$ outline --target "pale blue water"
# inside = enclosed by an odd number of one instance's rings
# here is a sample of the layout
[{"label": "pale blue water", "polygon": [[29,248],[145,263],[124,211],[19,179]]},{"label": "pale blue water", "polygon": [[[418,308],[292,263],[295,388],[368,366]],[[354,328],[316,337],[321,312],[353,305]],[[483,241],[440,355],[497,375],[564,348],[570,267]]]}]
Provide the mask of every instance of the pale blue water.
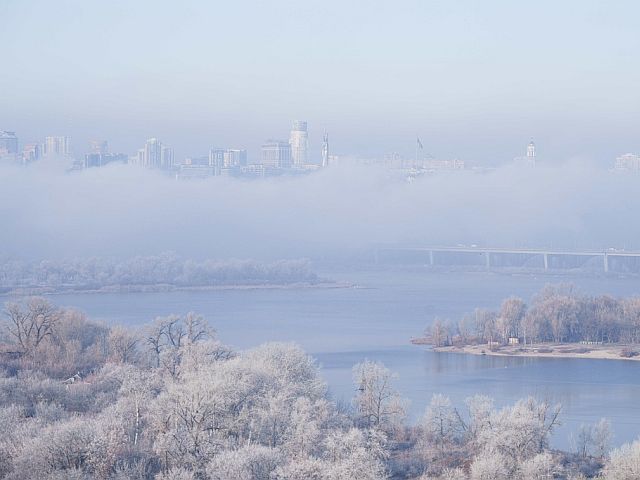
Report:
[{"label": "pale blue water", "polygon": [[497,308],[504,297],[518,294],[527,300],[545,284],[570,281],[584,292],[598,294],[607,293],[620,296],[640,295],[640,282],[636,279],[499,275],[487,273],[433,273],[410,271],[371,271],[367,272],[323,272],[326,276],[356,284],[358,288],[331,289],[253,290],[127,294],[89,294],[57,295],[52,298],[57,304],[81,308],[94,318],[113,323],[140,325],[159,315],[194,311],[205,315],[216,329],[221,340],[241,350],[268,341],[293,341],[301,345],[318,360],[335,398],[348,401],[355,391],[351,381],[351,366],[364,359],[379,360],[399,375],[396,384],[402,394],[411,400],[411,417],[417,420],[434,393],[443,393],[450,396],[455,405],[463,408],[465,397],[480,393],[494,397],[499,406],[529,395],[563,404],[562,425],[554,437],[555,446],[568,448],[568,435],[584,422],[594,422],[603,417],[610,419],[615,433],[614,442],[617,446],[640,436],[640,363],[627,361],[509,358],[438,353],[408,343],[411,336],[418,336],[436,315],[454,320],[477,307]]}]

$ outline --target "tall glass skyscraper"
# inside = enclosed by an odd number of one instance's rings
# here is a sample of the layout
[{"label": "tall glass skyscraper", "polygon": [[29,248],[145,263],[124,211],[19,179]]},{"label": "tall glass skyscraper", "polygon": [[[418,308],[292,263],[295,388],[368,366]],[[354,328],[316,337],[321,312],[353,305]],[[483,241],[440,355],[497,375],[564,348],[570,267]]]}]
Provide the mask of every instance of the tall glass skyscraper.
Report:
[{"label": "tall glass skyscraper", "polygon": [[291,147],[291,158],[294,167],[302,167],[308,163],[308,142],[307,121],[294,121],[290,135],[289,143]]}]

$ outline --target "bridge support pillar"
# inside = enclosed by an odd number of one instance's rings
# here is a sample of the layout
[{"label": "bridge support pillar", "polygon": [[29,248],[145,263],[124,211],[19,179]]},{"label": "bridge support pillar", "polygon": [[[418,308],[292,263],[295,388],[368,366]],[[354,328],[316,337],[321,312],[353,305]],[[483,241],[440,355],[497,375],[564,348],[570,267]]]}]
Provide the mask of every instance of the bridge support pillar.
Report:
[{"label": "bridge support pillar", "polygon": [[432,267],[434,264],[434,254],[433,250],[429,250],[429,262]]},{"label": "bridge support pillar", "polygon": [[603,262],[604,272],[607,273],[609,272],[609,264],[608,257],[607,253],[604,253],[603,260]]},{"label": "bridge support pillar", "polygon": [[549,266],[548,261],[548,253],[544,253],[543,256],[544,266],[544,270],[547,271]]},{"label": "bridge support pillar", "polygon": [[487,251],[486,253],[485,251],[485,261],[487,270],[490,270],[491,266],[491,253]]}]

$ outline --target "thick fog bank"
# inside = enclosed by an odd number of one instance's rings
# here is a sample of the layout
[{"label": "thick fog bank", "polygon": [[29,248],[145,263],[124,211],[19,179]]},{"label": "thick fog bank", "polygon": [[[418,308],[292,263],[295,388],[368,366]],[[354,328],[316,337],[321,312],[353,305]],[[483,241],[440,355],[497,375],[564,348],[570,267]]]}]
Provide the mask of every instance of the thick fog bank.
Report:
[{"label": "thick fog bank", "polygon": [[172,251],[195,258],[275,258],[324,257],[381,243],[513,246],[541,246],[591,248],[639,248],[640,224],[635,220],[640,202],[640,177],[613,173],[574,161],[553,167],[530,169],[509,166],[485,173],[453,172],[420,177],[409,183],[403,175],[372,166],[333,167],[310,175],[249,180],[218,177],[199,181],[178,181],[155,172],[120,165],[65,174],[62,169],[36,164],[26,168],[0,166],[0,244],[4,255],[25,258],[51,258],[102,255],[131,256]]}]

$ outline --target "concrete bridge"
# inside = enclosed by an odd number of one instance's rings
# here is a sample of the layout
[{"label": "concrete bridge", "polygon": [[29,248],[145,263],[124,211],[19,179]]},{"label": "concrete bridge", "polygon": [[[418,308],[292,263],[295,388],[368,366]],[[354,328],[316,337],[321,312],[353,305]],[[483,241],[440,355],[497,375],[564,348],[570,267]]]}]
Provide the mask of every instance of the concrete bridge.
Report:
[{"label": "concrete bridge", "polygon": [[640,251],[610,250],[564,250],[542,249],[512,248],[492,248],[473,246],[426,246],[424,247],[380,247],[376,249],[375,259],[376,263],[383,263],[387,261],[403,263],[419,263],[434,266],[483,266],[489,270],[493,268],[506,267],[542,270],[598,270],[607,273],[611,272],[622,273],[640,273]]}]

